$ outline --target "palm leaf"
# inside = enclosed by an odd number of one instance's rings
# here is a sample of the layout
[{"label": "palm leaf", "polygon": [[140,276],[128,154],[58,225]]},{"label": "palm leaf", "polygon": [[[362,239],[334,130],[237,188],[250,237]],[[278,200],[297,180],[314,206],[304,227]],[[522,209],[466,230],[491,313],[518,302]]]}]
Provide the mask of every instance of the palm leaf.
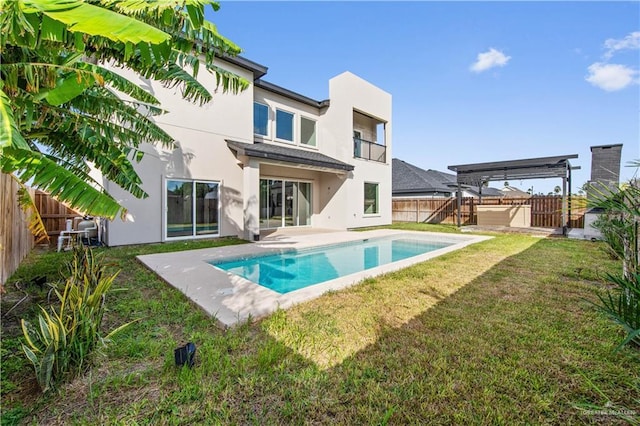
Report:
[{"label": "palm leaf", "polygon": [[[116,124],[134,132],[138,135],[139,142],[128,144],[126,145],[138,145],[143,142],[151,143],[160,142],[164,148],[172,148],[174,139],[154,122],[149,119],[147,115],[154,115],[161,111],[152,106],[143,105],[137,102],[131,102],[133,106],[129,106],[129,102],[123,101],[112,92],[104,88],[94,88],[93,90],[87,91],[81,96],[74,99],[71,103],[71,107],[80,111],[85,114],[89,114],[107,119]],[[147,116],[141,113],[142,108],[146,110]]]},{"label": "palm leaf", "polygon": [[[112,41],[137,44],[141,42],[146,43],[158,44],[168,41],[170,36],[157,28],[135,19],[99,6],[89,4],[79,0],[20,0],[24,13],[42,13],[48,17],[63,24],[65,30],[72,32],[79,32],[95,36],[104,37]],[[49,28],[49,33],[55,33],[55,29]]]},{"label": "palm leaf", "polygon": [[0,155],[5,147],[11,146],[23,149],[29,149],[29,146],[21,134],[15,121],[12,109],[11,108],[11,102],[3,90],[1,90],[1,81],[0,84]]},{"label": "palm leaf", "polygon": [[238,93],[245,90],[249,87],[250,83],[245,79],[229,71],[223,69],[216,66],[208,66],[207,69],[215,73],[216,81],[218,87],[222,87],[224,93],[229,92],[234,93]]},{"label": "palm leaf", "polygon": [[111,219],[115,218],[120,212],[123,217],[126,212],[119,203],[103,190],[97,189],[87,182],[93,181],[88,175],[78,176],[65,169],[39,152],[23,150],[11,147],[4,149],[3,155],[0,159],[0,167],[4,173],[15,173],[22,183],[31,182],[31,186],[50,193],[52,197],[68,204],[70,207],[86,213]]},{"label": "palm leaf", "polygon": [[138,85],[133,83],[124,77],[111,70],[99,65],[98,65],[85,62],[77,64],[76,68],[83,69],[90,71],[103,77],[106,84],[112,87],[120,92],[130,96],[135,99],[141,102],[152,105],[159,105],[159,101],[150,93],[142,88]]},{"label": "palm leaf", "polygon": [[[109,117],[102,117],[83,113],[77,109],[51,106],[47,106],[40,110],[41,116],[40,118],[50,131],[69,134],[86,132],[88,129],[94,133],[110,140],[117,144],[122,143],[131,146],[136,147],[142,143],[147,142],[152,143],[156,141],[155,136],[161,137],[162,142],[169,146],[173,141],[165,132],[158,128],[154,128],[149,126],[143,127],[142,121],[136,124],[137,129],[122,126],[110,120]],[[144,130],[151,133],[140,133]]]},{"label": "palm leaf", "polygon": [[20,189],[18,191],[18,203],[27,216],[28,228],[34,236],[36,244],[40,243],[44,241],[49,241],[49,236],[47,233],[45,225],[32,197],[26,186],[19,181],[14,175],[11,175],[14,180],[20,185]]},{"label": "palm leaf", "polygon": [[170,64],[165,68],[156,68],[153,73],[153,78],[163,83],[164,87],[173,88],[180,85],[182,97],[188,101],[197,102],[201,105],[211,101],[212,97],[211,93],[194,77],[177,64]]},{"label": "palm leaf", "polygon": [[[34,187],[42,189],[80,211],[112,218],[123,208],[88,176],[88,162],[92,163],[109,179],[140,198],[146,196],[131,162],[141,158],[140,143],[161,143],[168,148],[173,139],[148,117],[161,112],[156,98],[126,78],[96,63],[126,67],[144,77],[159,80],[166,86],[180,89],[186,100],[203,103],[210,101],[213,97],[196,78],[202,56],[208,69],[216,74],[219,87],[226,91],[238,91],[250,86],[243,78],[213,65],[216,55],[237,55],[241,49],[218,33],[215,26],[204,19],[204,7],[219,8],[213,0],[171,0],[156,2],[140,0],[94,0],[18,0],[2,4],[0,23],[3,32],[0,89],[6,87],[0,98],[1,149],[0,167],[9,173],[13,172],[22,183],[32,179]],[[119,100],[108,88],[135,99],[129,103]],[[38,146],[48,147],[47,155],[40,154]],[[190,67],[191,72],[185,71],[182,66]]]},{"label": "palm leaf", "polygon": [[[142,182],[128,157],[129,151],[128,147],[121,148],[105,139],[93,135],[88,128],[83,135],[74,135],[70,137],[63,133],[58,137],[51,135],[56,141],[50,154],[56,155],[49,158],[60,165],[70,169],[74,174],[88,173],[89,167],[80,163],[84,161],[91,161],[96,169],[100,170],[104,177],[117,184],[128,191],[137,198],[144,198],[148,194],[139,186]],[[67,158],[72,158],[76,160],[69,166]]]},{"label": "palm leaf", "polygon": [[84,78],[78,73],[72,73],[62,78],[60,83],[58,83],[54,89],[48,91],[45,98],[49,104],[57,106],[70,101],[84,92],[89,87],[93,85],[95,81],[92,76],[88,78]]}]

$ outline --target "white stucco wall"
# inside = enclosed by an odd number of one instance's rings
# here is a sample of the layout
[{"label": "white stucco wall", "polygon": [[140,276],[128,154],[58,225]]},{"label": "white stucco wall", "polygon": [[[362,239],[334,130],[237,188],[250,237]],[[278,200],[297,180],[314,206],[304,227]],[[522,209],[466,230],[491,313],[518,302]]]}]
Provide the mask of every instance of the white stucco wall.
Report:
[{"label": "white stucco wall", "polygon": [[[220,236],[238,236],[249,239],[259,232],[259,178],[276,178],[308,181],[313,183],[311,227],[341,229],[391,224],[391,95],[347,71],[329,81],[330,107],[320,109],[254,86],[239,94],[216,93],[215,77],[202,68],[198,79],[214,96],[214,101],[202,106],[183,100],[178,89],[167,89],[159,83],[143,79],[128,71],[116,70],[154,95],[168,112],[153,119],[176,140],[175,147],[168,149],[158,146],[142,146],[146,157],[135,167],[143,181],[142,187],[150,196],[144,200],[137,199],[113,183],[105,182],[106,189],[128,209],[127,221],[117,219],[107,224],[107,245],[119,245],[165,241],[166,202],[165,197],[165,183],[167,179],[188,179],[220,182]],[[225,139],[248,143],[260,142],[316,151],[355,166],[354,171],[347,173],[313,170],[296,165],[271,163],[256,159],[238,158],[228,147]],[[362,138],[374,140],[375,122],[385,122],[386,164],[353,157],[353,127],[373,129]],[[292,143],[275,140],[275,109],[280,109],[294,113],[294,139]],[[268,138],[257,138],[253,133],[253,100],[269,105],[270,127]],[[364,182],[378,183],[379,187],[379,214],[364,215]],[[300,116],[316,120],[317,147],[309,147],[300,144]],[[252,81],[253,76],[249,71],[221,60],[216,64]],[[354,111],[358,111],[373,119],[354,118]]]},{"label": "white stucco wall", "polygon": [[[159,146],[144,146],[145,158],[135,167],[143,181],[143,188],[150,196],[144,200],[137,199],[111,182],[105,182],[106,189],[128,209],[129,215],[127,221],[116,219],[108,224],[107,244],[112,245],[158,242],[164,240],[163,229],[165,210],[164,194],[165,190],[164,179],[179,178],[214,181],[220,181],[221,215],[220,236],[244,236],[243,209],[243,171],[232,152],[228,148],[224,138],[228,138],[250,143],[253,139],[253,86],[239,94],[216,93],[215,77],[202,67],[197,79],[213,94],[214,99],[209,104],[201,105],[183,100],[178,88],[168,89],[158,83],[137,77],[134,73],[124,70],[117,71],[142,87],[148,89],[168,112],[153,119],[178,142],[173,149],[165,149]],[[219,60],[217,65],[229,70],[251,81],[253,76],[248,71]]]},{"label": "white stucco wall", "polygon": [[[265,137],[256,136],[256,141],[320,152],[333,158],[355,166],[354,172],[344,173],[325,171],[312,174],[285,165],[277,166],[262,166],[261,176],[311,180],[313,184],[313,215],[310,221],[313,227],[341,229],[391,224],[391,95],[349,72],[345,72],[329,81],[329,107],[318,109],[261,88],[255,88],[255,100],[269,107],[269,135]],[[354,157],[353,138],[353,129],[361,129],[363,139],[376,142],[376,126],[378,122],[386,123],[384,139],[387,146],[386,164]],[[278,141],[275,137],[275,109],[281,109],[294,114],[294,142]],[[301,115],[317,120],[317,148],[312,148],[300,144],[299,124]],[[364,182],[379,184],[379,214],[364,215]],[[355,110],[364,115],[354,114]]]},{"label": "white stucco wall", "polygon": [[[328,175],[323,176],[321,196],[330,197],[326,207],[316,220],[315,225],[320,227],[337,228],[351,228],[391,224],[391,192],[392,128],[391,124],[392,110],[392,102],[391,95],[348,71],[331,79],[329,83],[330,106],[321,117],[321,126],[320,137],[324,140],[329,140],[333,142],[323,146],[322,152],[337,159],[354,165],[355,169],[346,176]],[[354,111],[358,111],[385,123],[386,164],[354,157],[353,147]],[[364,182],[379,184],[379,215],[364,215]]]}]

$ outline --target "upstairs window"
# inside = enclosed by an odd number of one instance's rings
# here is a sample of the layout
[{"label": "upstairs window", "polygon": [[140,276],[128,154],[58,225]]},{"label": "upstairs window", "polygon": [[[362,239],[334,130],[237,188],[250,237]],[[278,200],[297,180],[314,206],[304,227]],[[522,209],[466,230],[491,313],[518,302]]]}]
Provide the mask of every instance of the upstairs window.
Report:
[{"label": "upstairs window", "polygon": [[254,102],[254,111],[253,109],[254,117],[254,134],[265,136],[268,136],[268,122],[269,110],[268,106],[260,103]]},{"label": "upstairs window", "polygon": [[293,134],[294,114],[284,111],[280,110],[276,110],[276,138],[279,139],[288,141],[293,142]]},{"label": "upstairs window", "polygon": [[300,143],[306,145],[315,147],[317,143],[316,140],[316,121],[303,117],[301,117],[301,136]]}]

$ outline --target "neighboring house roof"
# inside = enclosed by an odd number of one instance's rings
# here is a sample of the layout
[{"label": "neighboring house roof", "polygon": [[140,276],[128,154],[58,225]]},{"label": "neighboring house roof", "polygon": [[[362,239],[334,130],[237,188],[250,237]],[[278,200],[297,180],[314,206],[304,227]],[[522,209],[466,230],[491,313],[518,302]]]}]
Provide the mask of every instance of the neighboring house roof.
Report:
[{"label": "neighboring house roof", "polygon": [[227,139],[226,141],[228,146],[239,155],[244,155],[250,157],[318,167],[328,169],[343,171],[350,171],[354,170],[354,166],[343,162],[318,152],[292,148],[272,144],[260,143],[256,143],[252,144],[239,142]]},{"label": "neighboring house roof", "polygon": [[449,182],[455,184],[455,175],[448,174],[433,170],[425,170],[395,158],[392,161],[392,192],[397,195],[401,194],[405,194],[429,192],[451,192],[455,190],[447,185]]},{"label": "neighboring house roof", "polygon": [[505,197],[511,198],[528,197],[532,197],[530,196],[532,195],[527,192],[521,190],[510,186],[506,186],[499,190]]},{"label": "neighboring house roof", "polygon": [[[485,197],[503,197],[504,195],[499,189],[490,187],[483,187],[482,190],[482,196]],[[469,188],[464,188],[468,191],[476,195],[479,195],[479,192],[478,187],[471,187]]]},{"label": "neighboring house roof", "polygon": [[[406,195],[422,193],[429,193],[442,192],[451,193],[457,190],[456,175],[435,170],[425,170],[405,162],[399,159],[392,159],[392,191],[393,195]],[[482,196],[503,196],[502,192],[496,188],[484,187],[482,190]],[[478,195],[479,191],[479,187],[469,186],[465,185],[464,189],[469,192]]]}]

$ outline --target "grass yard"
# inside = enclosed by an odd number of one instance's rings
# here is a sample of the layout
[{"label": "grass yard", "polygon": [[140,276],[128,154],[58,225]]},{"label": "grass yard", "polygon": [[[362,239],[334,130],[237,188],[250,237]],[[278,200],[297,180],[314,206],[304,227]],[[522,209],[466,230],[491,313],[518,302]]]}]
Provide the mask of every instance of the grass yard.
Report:
[{"label": "grass yard", "polygon": [[[33,314],[37,303],[46,303],[46,289],[24,284],[40,274],[53,279],[68,253],[32,254],[11,279],[2,301],[2,424],[20,423],[57,424],[183,424],[516,424],[618,424],[626,421],[612,414],[626,414],[627,422],[640,419],[640,350],[628,347],[613,353],[623,333],[589,303],[603,287],[602,274],[619,270],[619,262],[609,259],[602,244],[556,238],[545,239],[513,234],[495,234],[495,238],[393,273],[367,280],[358,285],[276,313],[267,318],[224,331],[183,296],[136,262],[135,255],[240,243],[232,239],[100,249],[120,272],[116,287],[124,289],[108,296],[107,328],[140,318],[95,359],[93,368],[44,397],[38,393],[32,369],[20,351],[18,318]],[[172,349],[188,340],[197,344],[197,363],[193,369],[175,369]],[[455,228],[413,224],[397,228],[448,231]],[[16,280],[30,297],[8,312],[25,294],[16,289]],[[605,407],[599,414],[587,404]]]}]

